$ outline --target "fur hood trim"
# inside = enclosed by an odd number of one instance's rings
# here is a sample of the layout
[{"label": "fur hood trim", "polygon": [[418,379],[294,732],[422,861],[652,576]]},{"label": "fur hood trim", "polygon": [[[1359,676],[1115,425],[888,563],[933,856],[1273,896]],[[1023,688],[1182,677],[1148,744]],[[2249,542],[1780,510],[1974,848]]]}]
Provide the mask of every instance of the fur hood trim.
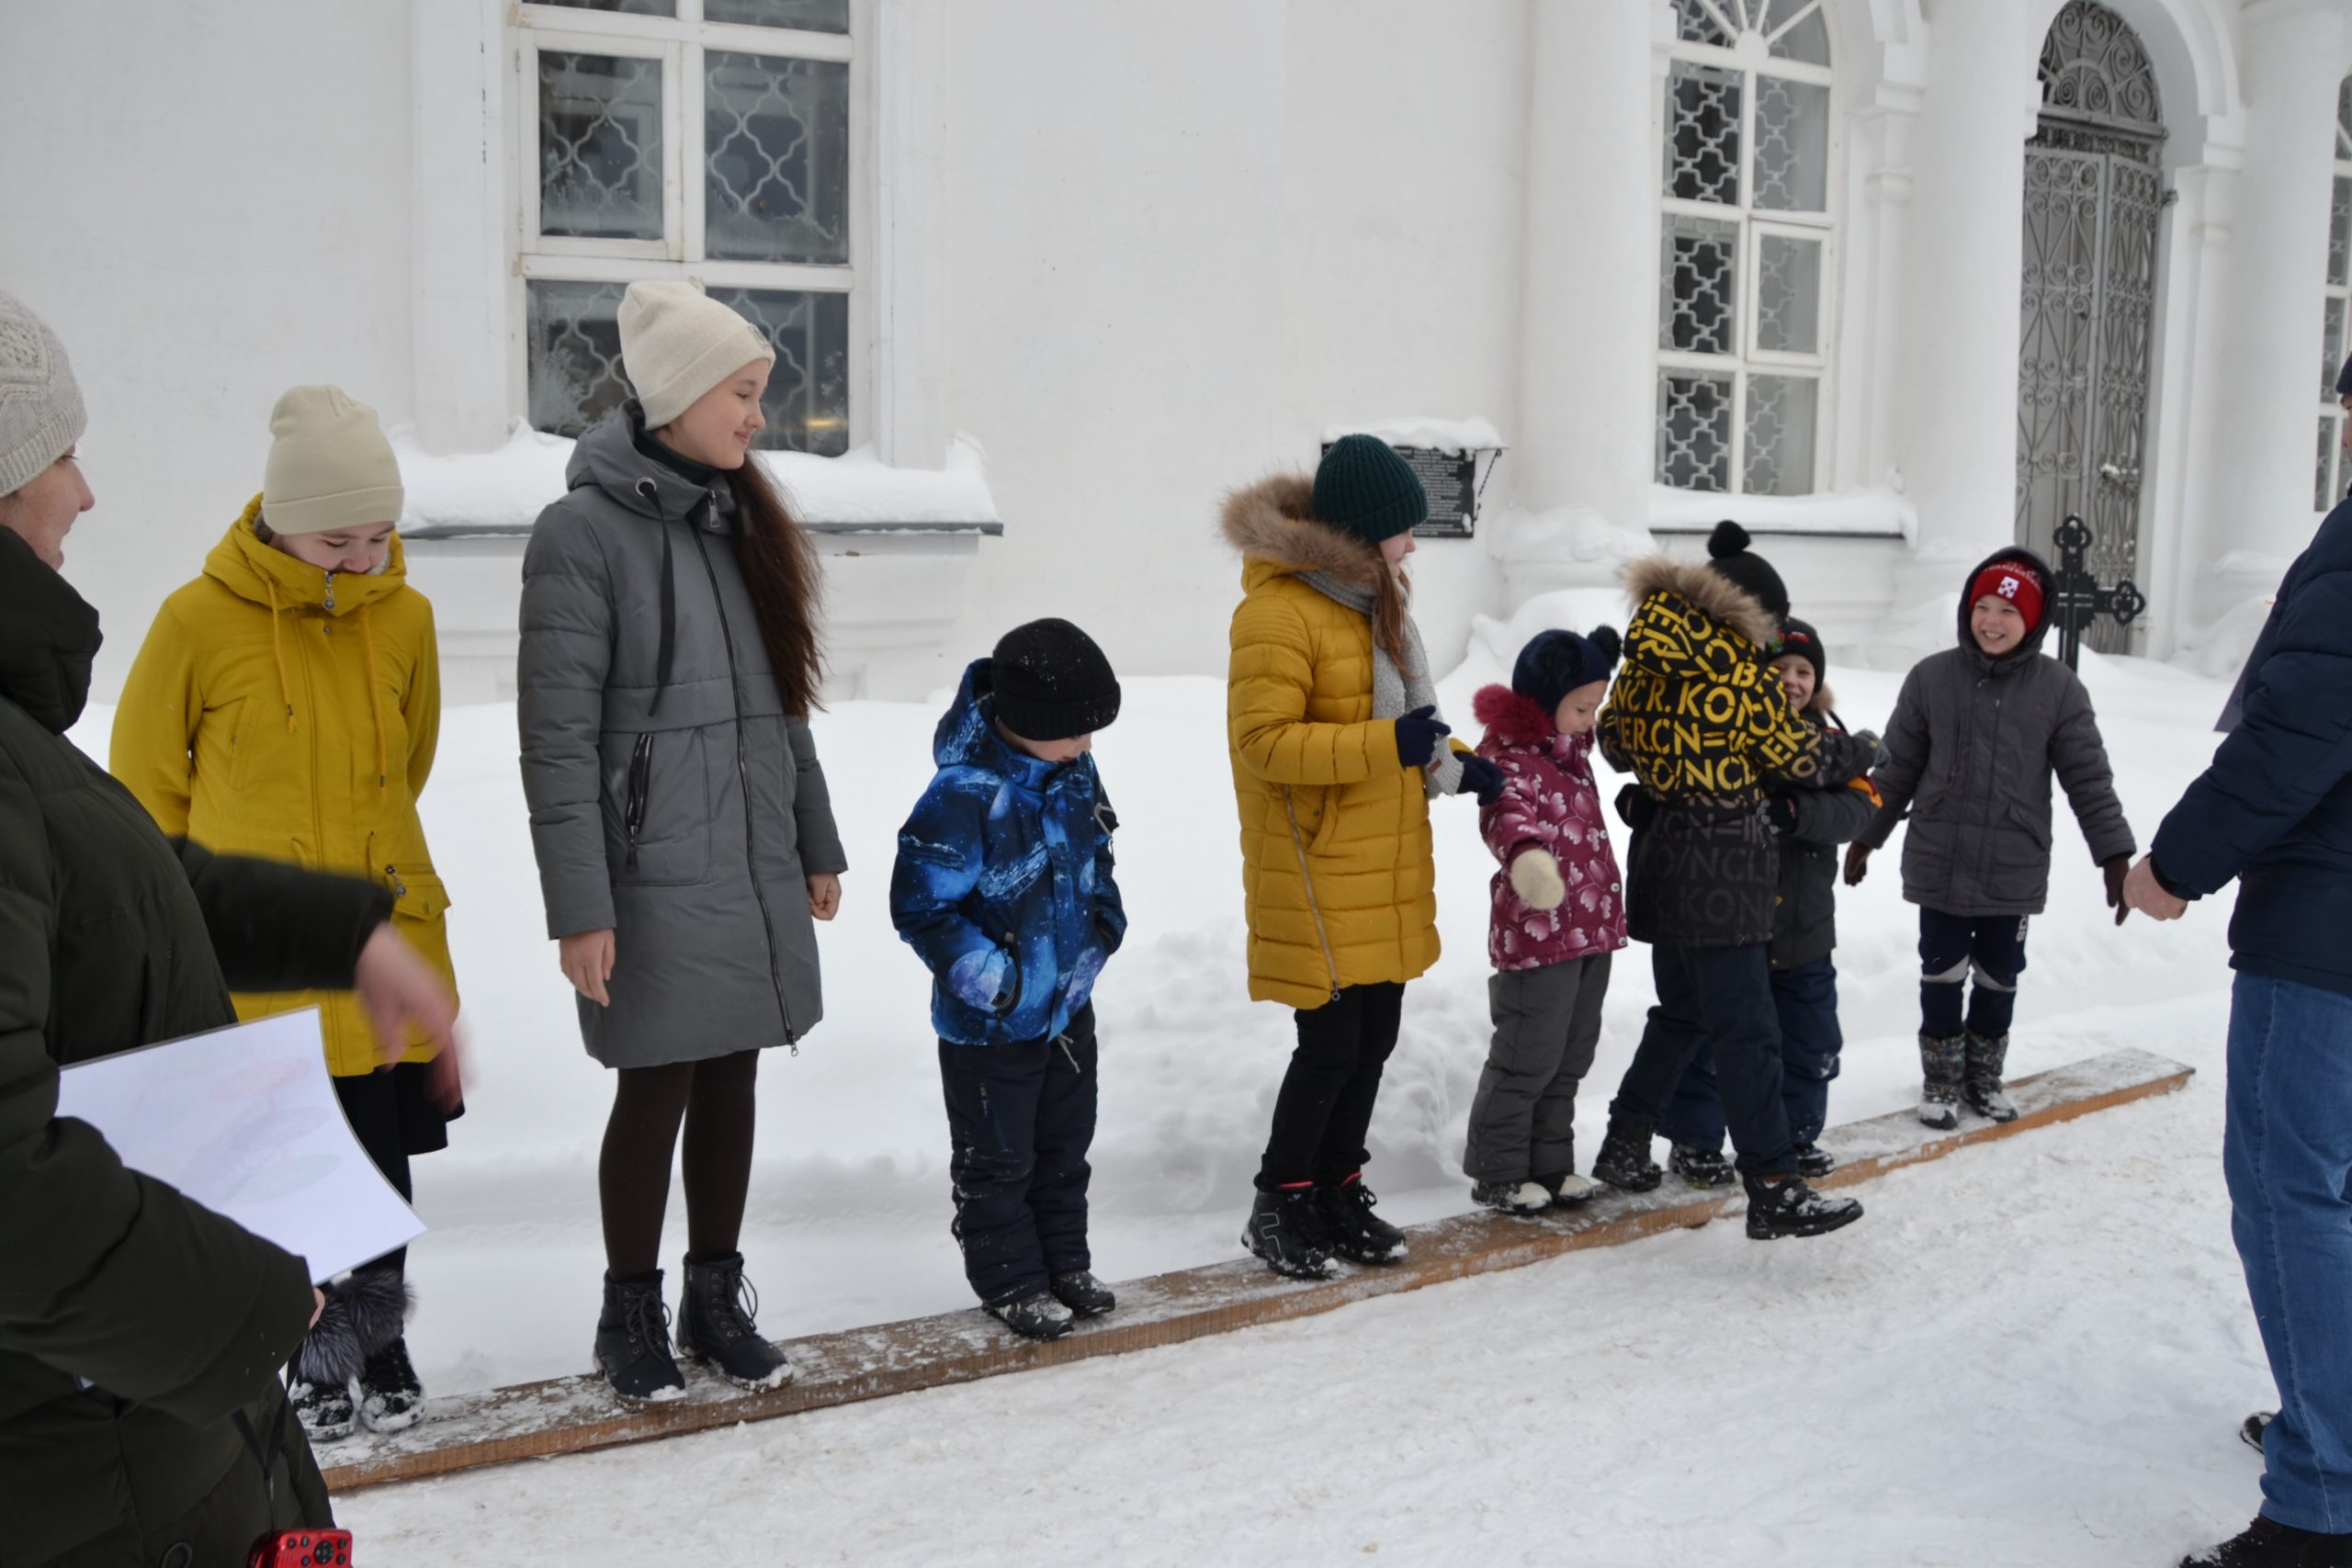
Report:
[{"label": "fur hood trim", "polygon": [[1835,702],[1834,692],[1825,683],[1817,684],[1811,699],[1804,712],[1826,719],[1832,716]]},{"label": "fur hood trim", "polygon": [[323,1287],[326,1301],[318,1319],[302,1340],[293,1359],[293,1372],[301,1381],[327,1387],[342,1387],[359,1375],[368,1358],[401,1337],[413,1300],[405,1280],[385,1269],[363,1269]]},{"label": "fur hood trim", "polygon": [[1247,559],[1263,561],[1302,571],[1323,570],[1351,582],[1373,585],[1384,565],[1378,549],[1313,517],[1311,477],[1302,474],[1274,475],[1228,493],[1222,507],[1221,530],[1227,543]]},{"label": "fur hood trim", "polygon": [[1630,562],[1623,571],[1623,581],[1635,608],[1653,594],[1665,592],[1681,599],[1717,622],[1765,649],[1777,639],[1779,629],[1774,616],[1755,597],[1704,563],[1679,561],[1660,555]]},{"label": "fur hood trim", "polygon": [[1492,683],[1480,688],[1474,695],[1473,707],[1474,716],[1498,739],[1508,742],[1548,742],[1558,733],[1551,716],[1538,704],[1501,683]]}]

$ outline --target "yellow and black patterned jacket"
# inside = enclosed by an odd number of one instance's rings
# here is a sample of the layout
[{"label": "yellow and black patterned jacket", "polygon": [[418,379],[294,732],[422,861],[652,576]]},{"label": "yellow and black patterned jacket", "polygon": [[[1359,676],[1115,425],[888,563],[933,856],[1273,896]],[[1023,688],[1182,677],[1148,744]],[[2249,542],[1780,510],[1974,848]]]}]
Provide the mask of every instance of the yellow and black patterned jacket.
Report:
[{"label": "yellow and black patterned jacket", "polygon": [[1687,947],[1763,943],[1770,938],[1779,852],[1761,808],[1771,782],[1811,784],[1864,773],[1875,750],[1871,742],[1815,728],[1797,716],[1767,661],[1779,630],[1773,616],[1751,595],[1704,564],[1658,557],[1629,566],[1625,580],[1635,607],[1625,629],[1622,662],[1597,728],[1600,750],[1613,767],[1633,773],[1657,808],[1634,835],[1627,860],[1628,932],[1636,940]]}]

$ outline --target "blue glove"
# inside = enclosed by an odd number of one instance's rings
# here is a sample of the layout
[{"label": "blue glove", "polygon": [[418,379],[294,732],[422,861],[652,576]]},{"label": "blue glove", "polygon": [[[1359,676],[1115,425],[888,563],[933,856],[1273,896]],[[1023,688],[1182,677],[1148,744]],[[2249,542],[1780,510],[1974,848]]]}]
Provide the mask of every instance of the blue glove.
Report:
[{"label": "blue glove", "polygon": [[1400,762],[1410,769],[1423,767],[1431,760],[1442,739],[1451,734],[1449,726],[1434,718],[1434,705],[1421,706],[1394,720],[1396,739]]},{"label": "blue glove", "polygon": [[1507,780],[1497,763],[1474,754],[1465,754],[1461,758],[1462,774],[1458,793],[1472,793],[1482,807],[1493,804],[1502,794]]}]

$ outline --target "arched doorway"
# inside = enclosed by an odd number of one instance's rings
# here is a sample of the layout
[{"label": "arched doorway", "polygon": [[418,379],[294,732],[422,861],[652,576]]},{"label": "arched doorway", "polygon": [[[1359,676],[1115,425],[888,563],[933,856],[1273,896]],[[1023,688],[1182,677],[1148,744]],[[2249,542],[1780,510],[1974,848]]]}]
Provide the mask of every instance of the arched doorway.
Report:
[{"label": "arched doorway", "polygon": [[[2119,15],[2093,0],[2068,0],[2047,33],[2039,66],[2043,100],[2037,133],[2026,146],[2018,400],[2016,538],[2054,560],[2053,535],[2064,516],[2081,514],[2094,534],[2089,568],[2104,582],[2126,575],[2149,587],[2140,565],[2140,495],[2148,402],[2158,221],[2165,198],[2159,156],[2165,131],[2154,68],[2140,38]],[[2102,621],[2086,639],[2102,651],[2129,651],[2131,633]]]}]

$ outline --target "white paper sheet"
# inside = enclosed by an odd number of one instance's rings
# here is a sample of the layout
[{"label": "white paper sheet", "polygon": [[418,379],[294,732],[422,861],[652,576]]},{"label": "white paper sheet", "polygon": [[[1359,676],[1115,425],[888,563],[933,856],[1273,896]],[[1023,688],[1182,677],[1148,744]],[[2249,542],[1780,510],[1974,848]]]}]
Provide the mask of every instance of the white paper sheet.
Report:
[{"label": "white paper sheet", "polygon": [[407,1243],[426,1228],[374,1165],[346,1122],[326,1070],[318,1011],[305,1010],[68,1066],[61,1074],[59,1114],[86,1121],[101,1132],[124,1162],[307,1260],[314,1282],[321,1282]]}]

